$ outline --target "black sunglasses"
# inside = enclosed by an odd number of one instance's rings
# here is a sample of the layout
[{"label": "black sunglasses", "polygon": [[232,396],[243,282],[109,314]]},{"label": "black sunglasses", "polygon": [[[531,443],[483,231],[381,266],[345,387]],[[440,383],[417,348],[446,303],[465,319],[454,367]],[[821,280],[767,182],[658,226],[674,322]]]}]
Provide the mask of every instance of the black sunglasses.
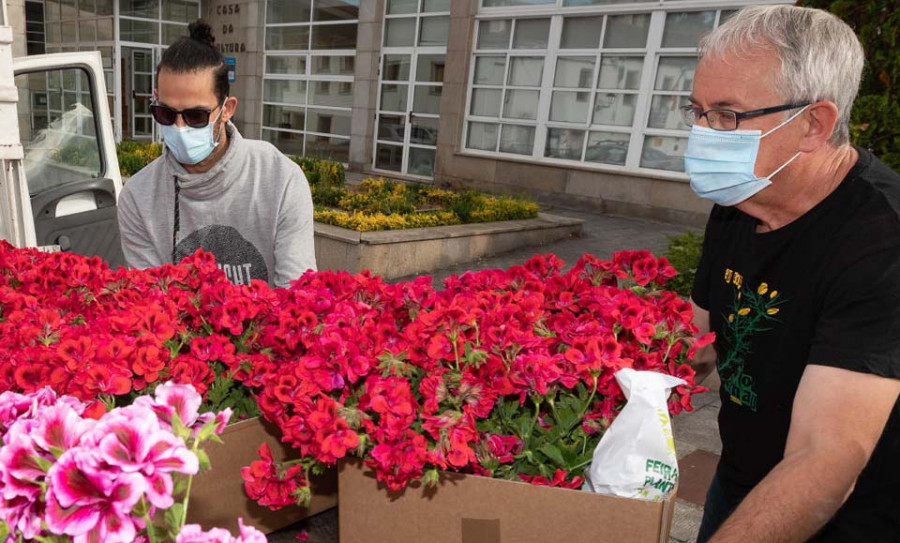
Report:
[{"label": "black sunglasses", "polygon": [[224,103],[223,101],[213,109],[200,107],[181,110],[177,110],[168,106],[156,103],[150,104],[150,112],[157,123],[164,126],[169,126],[175,123],[178,115],[180,114],[186,125],[192,128],[205,128],[209,123],[212,112],[221,107]]}]

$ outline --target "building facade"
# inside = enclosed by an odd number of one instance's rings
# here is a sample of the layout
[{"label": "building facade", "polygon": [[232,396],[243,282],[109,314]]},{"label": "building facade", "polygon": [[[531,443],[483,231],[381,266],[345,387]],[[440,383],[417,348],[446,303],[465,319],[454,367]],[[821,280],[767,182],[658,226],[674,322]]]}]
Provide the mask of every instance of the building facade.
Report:
[{"label": "building facade", "polygon": [[[164,47],[185,33],[187,23],[201,15],[212,24],[220,49],[232,68],[232,92],[240,100],[235,122],[245,136],[267,140],[286,153],[328,157],[346,163],[351,170],[420,181],[455,184],[569,200],[615,212],[694,224],[702,223],[710,206],[694,196],[683,171],[683,153],[689,130],[679,114],[692,88],[698,39],[747,4],[783,3],[771,0],[202,0],[61,0],[43,0],[43,28],[46,52],[99,49],[107,63],[107,84],[119,139],[152,139],[159,137],[147,107],[155,84],[155,66]],[[30,6],[28,51],[39,51],[38,10]],[[48,118],[60,113],[48,106]]]}]

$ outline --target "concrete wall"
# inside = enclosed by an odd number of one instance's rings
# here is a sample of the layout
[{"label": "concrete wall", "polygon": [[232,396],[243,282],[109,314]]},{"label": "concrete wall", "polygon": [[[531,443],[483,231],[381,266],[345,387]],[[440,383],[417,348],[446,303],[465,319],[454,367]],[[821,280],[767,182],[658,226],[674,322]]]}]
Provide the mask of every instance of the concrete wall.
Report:
[{"label": "concrete wall", "polygon": [[367,0],[360,3],[359,20],[353,89],[354,97],[350,148],[349,169],[355,171],[368,171],[373,163],[373,142],[375,126],[382,32],[385,8],[385,0]]},{"label": "concrete wall", "polygon": [[266,2],[259,0],[206,0],[202,5],[203,16],[210,23],[223,56],[236,58],[236,81],[231,84],[231,94],[238,98],[238,107],[233,120],[238,128],[245,137],[257,139],[261,137],[262,103],[262,78],[264,71],[265,27]]},{"label": "concrete wall", "polygon": [[27,55],[26,30],[26,23],[25,0],[6,0],[8,21],[4,24],[13,28],[13,36],[12,51],[13,57],[19,57]]}]

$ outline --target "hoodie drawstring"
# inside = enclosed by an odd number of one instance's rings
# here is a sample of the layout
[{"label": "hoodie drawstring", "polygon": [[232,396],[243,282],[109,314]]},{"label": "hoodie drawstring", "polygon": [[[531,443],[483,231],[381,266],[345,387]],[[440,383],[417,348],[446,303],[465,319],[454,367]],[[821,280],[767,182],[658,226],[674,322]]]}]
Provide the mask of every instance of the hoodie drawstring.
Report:
[{"label": "hoodie drawstring", "polygon": [[174,219],[173,230],[172,253],[172,263],[176,265],[176,249],[177,239],[180,228],[180,219],[179,202],[180,188],[177,176],[174,176],[175,185],[174,194]]}]

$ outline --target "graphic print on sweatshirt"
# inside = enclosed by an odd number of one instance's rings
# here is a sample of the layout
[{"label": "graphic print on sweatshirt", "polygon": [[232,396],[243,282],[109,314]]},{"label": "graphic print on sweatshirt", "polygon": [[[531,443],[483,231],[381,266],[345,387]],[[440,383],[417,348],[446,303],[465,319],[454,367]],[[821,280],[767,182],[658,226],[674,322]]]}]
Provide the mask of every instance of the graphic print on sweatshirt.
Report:
[{"label": "graphic print on sweatshirt", "polygon": [[724,315],[724,338],[725,352],[717,360],[717,368],[721,378],[721,385],[728,393],[732,402],[750,409],[756,413],[758,405],[758,396],[754,386],[754,377],[745,369],[746,360],[751,352],[751,343],[754,335],[769,330],[768,325],[780,322],[776,316],[780,310],[778,306],[786,300],[779,299],[779,291],[770,288],[766,282],[761,282],[756,289],[745,288],[743,275],[729,268],[725,270],[724,279],[726,283],[733,285],[735,293],[733,303],[728,316]]},{"label": "graphic print on sweatshirt", "polygon": [[211,225],[193,232],[178,243],[175,252],[175,262],[179,262],[182,258],[191,255],[199,248],[211,253],[215,256],[218,267],[224,271],[231,283],[249,285],[252,279],[256,279],[268,282],[268,270],[264,258],[258,249],[241,235],[239,231],[233,227],[220,225]]}]

